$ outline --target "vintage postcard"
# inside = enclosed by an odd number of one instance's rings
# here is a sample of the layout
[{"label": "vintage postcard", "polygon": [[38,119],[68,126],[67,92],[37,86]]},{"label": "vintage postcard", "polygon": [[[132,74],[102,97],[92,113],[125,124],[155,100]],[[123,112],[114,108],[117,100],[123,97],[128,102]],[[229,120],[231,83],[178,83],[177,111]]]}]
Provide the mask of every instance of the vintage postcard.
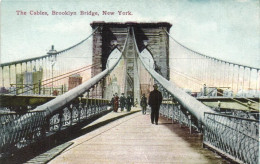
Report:
[{"label": "vintage postcard", "polygon": [[233,163],[259,163],[259,132],[260,60],[259,34],[260,24],[260,5],[258,0],[131,0],[73,0],[1,0],[0,95],[0,163]]}]

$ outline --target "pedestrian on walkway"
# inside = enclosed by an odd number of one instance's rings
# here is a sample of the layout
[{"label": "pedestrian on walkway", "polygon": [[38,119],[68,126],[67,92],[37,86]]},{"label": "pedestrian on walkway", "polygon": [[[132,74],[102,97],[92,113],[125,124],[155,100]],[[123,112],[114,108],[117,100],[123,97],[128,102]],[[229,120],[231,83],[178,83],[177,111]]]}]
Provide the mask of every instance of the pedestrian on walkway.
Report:
[{"label": "pedestrian on walkway", "polygon": [[120,97],[120,103],[121,111],[124,111],[124,106],[125,108],[126,99],[125,101],[126,97],[125,98],[124,93],[122,93]]},{"label": "pedestrian on walkway", "polygon": [[142,108],[142,113],[143,115],[146,114],[147,101],[147,97],[146,99],[145,94],[143,94],[141,98],[140,105]]},{"label": "pedestrian on walkway", "polygon": [[113,93],[113,97],[112,97],[110,102],[112,110],[114,111],[114,99],[115,95]]},{"label": "pedestrian on walkway", "polygon": [[130,98],[131,96],[131,106],[135,107],[134,106],[134,98],[131,94]]},{"label": "pedestrian on walkway", "polygon": [[115,93],[114,102],[114,112],[117,112],[118,111],[119,103],[119,98],[117,94],[118,93]]},{"label": "pedestrian on walkway", "polygon": [[158,91],[158,87],[157,84],[153,84],[154,90],[150,92],[148,104],[150,105],[151,109],[151,123],[153,124],[155,120],[155,124],[158,125],[159,113],[160,106],[162,102],[162,95],[160,91]]},{"label": "pedestrian on walkway", "polygon": [[128,95],[126,99],[126,107],[128,112],[132,111],[131,110],[132,103],[132,99],[130,95]]},{"label": "pedestrian on walkway", "polygon": [[137,107],[138,102],[137,97],[134,103],[134,107]]}]

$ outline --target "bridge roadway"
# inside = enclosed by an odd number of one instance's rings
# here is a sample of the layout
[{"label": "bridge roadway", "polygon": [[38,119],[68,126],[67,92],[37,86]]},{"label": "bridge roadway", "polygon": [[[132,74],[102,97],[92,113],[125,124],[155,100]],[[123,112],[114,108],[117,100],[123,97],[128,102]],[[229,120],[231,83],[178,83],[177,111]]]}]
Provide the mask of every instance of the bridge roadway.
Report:
[{"label": "bridge roadway", "polygon": [[[206,149],[202,148],[202,135],[197,133],[189,134],[189,129],[184,127],[180,127],[180,125],[176,123],[172,124],[171,121],[166,119],[161,116],[159,120],[159,125],[150,124],[150,114],[143,115],[139,112],[133,113],[120,119],[117,119],[105,125],[70,141],[68,142],[73,142],[73,144],[62,152],[52,160],[49,162],[50,164],[71,163],[79,164],[80,163],[150,163],[228,163],[223,158]],[[88,128],[102,123],[112,119],[126,114],[126,112],[119,112],[117,113],[111,112],[85,127],[81,129],[83,131]],[[134,108],[133,111],[141,110],[138,108]]]}]

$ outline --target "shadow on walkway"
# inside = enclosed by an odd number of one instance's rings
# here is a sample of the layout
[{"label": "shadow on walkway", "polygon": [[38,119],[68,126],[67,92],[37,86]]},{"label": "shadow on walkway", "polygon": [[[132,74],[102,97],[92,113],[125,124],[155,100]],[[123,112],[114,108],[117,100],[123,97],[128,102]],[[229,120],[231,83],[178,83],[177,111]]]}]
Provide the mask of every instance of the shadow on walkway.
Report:
[{"label": "shadow on walkway", "polygon": [[121,118],[125,117],[140,111],[141,110],[136,110],[138,111],[132,111],[121,115],[116,117],[111,118],[93,125],[87,127],[83,129],[82,128],[90,124],[103,116],[110,113],[108,113],[108,112],[101,115],[98,115],[88,120],[86,120],[70,128],[66,129],[51,136],[47,137],[43,140],[39,142],[33,144],[25,148],[18,151],[10,157],[4,159],[0,159],[0,163],[3,164],[8,163],[6,164],[11,164],[24,163],[29,160],[53,148],[57,146],[65,143],[81,136],[93,131],[94,130],[99,128]]}]

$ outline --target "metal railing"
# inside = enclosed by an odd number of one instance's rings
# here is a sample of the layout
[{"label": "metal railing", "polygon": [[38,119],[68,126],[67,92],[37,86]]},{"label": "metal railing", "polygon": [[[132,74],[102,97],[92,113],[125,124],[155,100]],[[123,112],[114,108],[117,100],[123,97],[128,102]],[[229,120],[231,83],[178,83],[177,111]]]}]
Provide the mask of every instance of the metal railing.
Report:
[{"label": "metal railing", "polygon": [[83,99],[79,98],[81,99],[68,104],[59,110],[46,117],[45,111],[31,111],[21,114],[13,112],[10,113],[0,114],[0,131],[1,135],[0,144],[0,157],[7,156],[16,151],[40,140],[55,133],[66,129],[93,117],[101,114],[107,111],[109,100],[93,99]]},{"label": "metal railing", "polygon": [[205,122],[203,130],[204,130],[203,135],[203,144],[215,150],[240,163],[256,164],[259,163],[259,122],[255,120],[236,117],[219,114],[205,113]]}]

